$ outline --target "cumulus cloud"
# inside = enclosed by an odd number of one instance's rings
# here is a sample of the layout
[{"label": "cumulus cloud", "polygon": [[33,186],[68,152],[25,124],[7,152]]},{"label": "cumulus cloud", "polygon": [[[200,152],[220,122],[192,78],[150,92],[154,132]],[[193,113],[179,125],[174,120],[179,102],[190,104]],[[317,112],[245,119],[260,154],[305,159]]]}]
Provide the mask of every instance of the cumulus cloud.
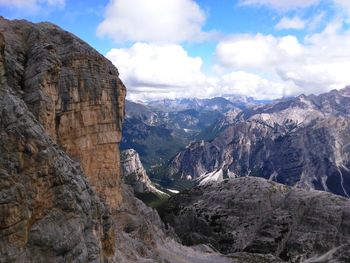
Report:
[{"label": "cumulus cloud", "polygon": [[253,73],[249,73],[241,70],[234,71],[213,77],[209,77],[202,72],[202,59],[198,57],[191,57],[180,45],[135,43],[132,47],[123,49],[113,49],[106,55],[115,65],[119,70],[121,78],[126,85],[128,91],[127,98],[133,100],[143,100],[167,98],[200,97],[211,97],[232,94],[251,96],[262,99],[269,99],[279,97],[285,95],[285,86],[290,84],[287,80],[286,82],[270,80]]},{"label": "cumulus cloud", "polygon": [[140,41],[163,42],[169,42],[174,43],[189,40],[198,40],[205,38],[206,34],[201,30],[206,18],[205,14],[194,0],[110,0],[105,12],[105,16],[103,22],[98,26],[97,33],[100,36],[107,36],[118,42],[125,41]]},{"label": "cumulus cloud", "polygon": [[180,45],[172,44],[163,44],[161,45],[141,43],[135,43],[131,48],[121,49],[112,49],[106,56],[116,65],[120,72],[120,76],[127,86],[129,92],[128,97],[140,99],[151,96],[156,97],[161,97],[167,94],[166,97],[177,97],[181,94],[191,96],[198,96],[198,90],[205,91],[210,85],[211,80],[204,75],[201,71],[202,63],[202,59],[198,57],[190,57],[187,53]]},{"label": "cumulus cloud", "polygon": [[29,11],[37,11],[41,8],[46,6],[53,7],[64,7],[65,5],[65,0],[9,0],[0,0],[0,6],[8,7],[10,8],[23,9]]},{"label": "cumulus cloud", "polygon": [[[315,5],[319,4],[320,0],[241,0],[241,5],[252,5],[263,6],[271,8],[280,11],[286,11],[301,8],[306,8]],[[345,1],[347,0],[342,0]]]},{"label": "cumulus cloud", "polygon": [[294,36],[276,37],[265,35],[246,36],[242,38],[237,37],[226,40],[218,44],[216,51],[218,63],[216,67],[227,71],[240,69],[244,68],[248,71],[259,71],[279,79],[281,83],[289,83],[283,93],[296,95],[301,92],[308,93],[321,93],[335,88],[337,89],[342,88],[350,83],[348,68],[350,68],[350,32],[343,32],[341,22],[334,22],[329,25],[320,33],[307,36],[302,44]]},{"label": "cumulus cloud", "polygon": [[216,56],[219,63],[218,68],[222,67],[223,68],[246,69],[250,70],[253,69],[264,70],[271,68],[282,60],[294,59],[303,52],[302,48],[295,36],[288,36],[277,38],[271,35],[266,35],[258,34],[254,36],[248,35],[239,35],[220,42],[217,46],[216,51]]},{"label": "cumulus cloud", "polygon": [[296,16],[291,18],[287,17],[282,17],[275,27],[279,30],[288,29],[294,29],[299,30],[304,29],[306,25],[306,21],[302,20],[300,17]]},{"label": "cumulus cloud", "polygon": [[251,73],[243,71],[235,71],[228,74],[225,74],[219,78],[217,85],[220,89],[221,94],[229,94],[249,96],[259,99],[272,99],[293,95],[290,91],[297,88],[294,83],[290,81],[271,80],[262,77],[256,74]]},{"label": "cumulus cloud", "polygon": [[136,43],[130,48],[113,49],[106,55],[119,69],[121,77],[128,89],[128,98],[134,100],[188,97],[211,97],[232,94],[251,96],[258,99],[271,99],[286,96],[297,95],[301,93],[319,93],[342,88],[349,84],[348,70],[350,66],[350,32],[343,32],[341,22],[333,22],[320,33],[309,35],[301,42],[293,36],[276,37],[262,34],[237,36],[224,40],[217,45],[216,54],[218,73],[213,77],[208,77],[202,70],[202,58],[190,56],[181,45],[173,44],[158,44]]}]

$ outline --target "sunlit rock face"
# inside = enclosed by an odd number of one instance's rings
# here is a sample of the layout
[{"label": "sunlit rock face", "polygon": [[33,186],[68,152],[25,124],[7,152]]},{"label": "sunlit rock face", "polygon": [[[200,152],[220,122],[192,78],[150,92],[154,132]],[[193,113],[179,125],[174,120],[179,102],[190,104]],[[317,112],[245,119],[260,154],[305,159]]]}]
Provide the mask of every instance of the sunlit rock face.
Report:
[{"label": "sunlit rock face", "polygon": [[153,193],[157,195],[164,196],[168,196],[167,194],[159,190],[153,185],[144,168],[140,160],[139,155],[134,149],[128,149],[121,152],[121,163],[123,180],[126,184],[131,185],[136,193]]},{"label": "sunlit rock face", "polygon": [[69,33],[49,23],[34,24],[24,21],[10,21],[0,18],[0,185],[0,256],[0,262],[107,262],[115,255],[115,229],[110,213],[121,204],[119,145],[124,107],[125,88],[118,77],[117,69],[108,61],[85,43]]},{"label": "sunlit rock face", "polygon": [[30,110],[43,126],[47,134],[71,156],[74,160],[79,161],[89,181],[111,207],[117,207],[121,201],[121,196],[118,190],[120,178],[119,151],[118,144],[121,138],[121,125],[124,113],[124,106],[125,88],[118,77],[118,71],[110,62],[84,42],[71,34],[49,23],[33,24],[21,21],[11,22],[1,19],[1,26],[2,34],[5,42],[4,55],[7,82],[15,92],[19,94]]}]

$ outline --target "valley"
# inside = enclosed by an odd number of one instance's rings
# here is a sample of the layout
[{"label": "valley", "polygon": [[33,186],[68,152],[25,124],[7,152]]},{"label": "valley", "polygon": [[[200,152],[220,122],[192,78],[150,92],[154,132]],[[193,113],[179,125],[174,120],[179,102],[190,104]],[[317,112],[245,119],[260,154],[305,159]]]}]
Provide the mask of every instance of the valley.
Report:
[{"label": "valley", "polygon": [[[205,100],[192,99],[157,102],[150,102],[146,105],[134,104],[145,109],[139,112],[126,108],[126,122],[122,147],[139,149],[140,157],[152,179],[159,184],[181,190],[212,181],[223,181],[224,179],[251,176],[261,177],[284,184],[303,188],[328,191],[349,198],[350,188],[349,143],[350,86],[339,91],[336,90],[319,95],[300,96],[277,100],[264,104],[256,103],[252,100],[240,98],[240,103],[237,98],[234,103],[224,98],[217,98]],[[151,158],[157,155],[159,159]],[[162,111],[166,108],[168,112]]]}]

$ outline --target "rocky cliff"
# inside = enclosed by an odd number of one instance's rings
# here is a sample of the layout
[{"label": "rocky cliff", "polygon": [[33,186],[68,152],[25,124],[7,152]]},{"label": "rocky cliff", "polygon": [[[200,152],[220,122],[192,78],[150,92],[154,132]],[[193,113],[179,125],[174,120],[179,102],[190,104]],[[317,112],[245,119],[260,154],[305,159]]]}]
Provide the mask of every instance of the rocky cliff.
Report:
[{"label": "rocky cliff", "polygon": [[9,22],[1,18],[1,33],[4,43],[4,51],[5,77],[8,84],[12,89],[26,104],[29,110],[42,125],[48,135],[70,155],[74,160],[79,161],[89,181],[111,207],[117,207],[121,201],[120,191],[117,192],[120,173],[118,145],[121,138],[121,125],[124,112],[124,106],[125,88],[118,77],[118,71],[109,61],[78,38],[50,23],[33,24],[21,21]]},{"label": "rocky cliff", "polygon": [[136,193],[147,193],[151,192],[157,195],[168,196],[167,194],[157,189],[153,184],[149,178],[140,160],[138,153],[133,149],[128,149],[121,152],[121,158],[122,176],[125,183],[131,185]]},{"label": "rocky cliff", "polygon": [[[91,93],[84,93],[88,88],[79,82],[91,78],[92,70],[85,67],[91,61],[98,68],[114,68],[95,52],[91,53],[91,48],[71,35],[50,24],[33,24],[22,21],[11,22],[0,18],[0,27],[0,177],[0,262],[97,262],[108,261],[115,253],[115,235],[113,222],[108,207],[99,197],[105,198],[111,208],[121,201],[121,190],[113,185],[118,185],[118,162],[112,166],[97,185],[93,168],[100,166],[90,155],[91,166],[84,162],[88,155],[89,149],[98,148],[97,153],[102,153],[99,142],[92,131],[103,127],[97,119],[92,118],[89,126],[84,120],[84,112],[91,117],[103,107],[98,100],[94,101]],[[111,109],[105,113],[116,118],[111,124],[115,133],[119,133],[123,109],[124,88],[117,80],[116,74],[112,77],[116,82],[108,87],[119,94],[110,105]],[[101,92],[103,88],[92,82],[89,89]],[[95,78],[108,79],[109,73],[95,74]],[[67,130],[72,130],[73,139],[67,139]],[[117,150],[117,140],[113,138],[114,154]],[[82,169],[73,159],[82,160]],[[72,96],[74,88],[77,93],[74,100]],[[84,140],[88,144],[79,144],[79,140]],[[90,52],[88,59],[84,59],[85,54]],[[61,149],[67,149],[68,154]],[[110,194],[111,186],[114,191]]]},{"label": "rocky cliff", "polygon": [[275,259],[262,260],[256,255],[254,260],[241,262],[350,262],[350,203],[348,199],[320,191],[307,191],[300,189],[292,188],[260,178],[245,177],[200,186],[170,198],[168,203],[160,209],[162,218],[174,228],[184,244],[189,245],[209,243],[224,254],[236,253],[232,257],[238,258],[246,253],[263,255],[274,255]]},{"label": "rocky cliff", "polygon": [[334,91],[316,96],[306,96],[302,95],[296,98],[278,101],[269,105],[261,106],[227,115],[213,127],[212,133],[216,134],[212,140],[194,143],[175,156],[170,165],[171,172],[185,177],[189,175],[195,178],[200,177],[206,181],[218,179],[222,180],[226,177],[255,176],[267,178],[288,185],[296,185],[308,189],[324,190],[348,197],[350,193],[350,150],[349,146],[350,116],[350,98],[348,94],[350,86],[340,91]]}]

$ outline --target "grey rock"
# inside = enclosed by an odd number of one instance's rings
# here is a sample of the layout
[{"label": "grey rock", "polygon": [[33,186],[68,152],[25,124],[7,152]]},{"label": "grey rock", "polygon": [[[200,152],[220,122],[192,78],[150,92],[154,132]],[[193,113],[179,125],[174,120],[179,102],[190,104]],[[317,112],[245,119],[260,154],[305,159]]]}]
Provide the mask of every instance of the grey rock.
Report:
[{"label": "grey rock", "polygon": [[151,181],[148,176],[140,160],[138,153],[133,149],[129,149],[121,151],[121,158],[122,176],[125,183],[131,185],[136,193],[153,193],[160,196],[167,196],[169,195],[157,189]]},{"label": "grey rock", "polygon": [[91,188],[87,182],[79,164],[75,162],[53,142],[22,100],[20,100],[6,83],[0,86],[0,199],[0,212],[1,216],[0,225],[0,262],[90,262],[108,260],[107,254],[105,257],[103,244],[108,232],[112,226],[108,225],[110,214],[108,210]]},{"label": "grey rock", "polygon": [[116,215],[117,234],[118,232],[116,245],[117,247],[115,261],[119,263],[139,262],[180,263],[186,262],[197,263],[224,263],[245,262],[243,261],[235,261],[229,257],[224,256],[207,245],[202,245],[190,247],[184,246],[177,242],[177,236],[170,230],[166,230],[156,210],[146,206],[143,202],[134,197],[131,187],[123,185],[123,203]]},{"label": "grey rock", "polygon": [[[345,198],[321,191],[306,191],[302,189],[293,188],[260,178],[250,177],[245,177],[200,186],[170,198],[167,204],[160,208],[160,214],[163,220],[172,227],[185,245],[210,244],[224,254],[243,252],[254,254],[272,255],[281,260],[289,262],[301,262],[322,256],[335,248],[350,247],[350,201]],[[344,250],[337,250],[339,254],[333,253],[341,262],[348,262],[350,258],[348,253]]]},{"label": "grey rock", "polygon": [[171,176],[178,175],[195,178],[202,176],[206,178],[209,173],[223,172],[227,177],[258,176],[292,186],[328,191],[348,198],[350,194],[350,132],[350,98],[348,94],[350,86],[340,91],[334,91],[317,96],[311,95],[284,100],[246,110],[239,113],[233,112],[217,122],[212,131],[214,135],[213,140],[192,143],[174,157],[169,166]]}]

